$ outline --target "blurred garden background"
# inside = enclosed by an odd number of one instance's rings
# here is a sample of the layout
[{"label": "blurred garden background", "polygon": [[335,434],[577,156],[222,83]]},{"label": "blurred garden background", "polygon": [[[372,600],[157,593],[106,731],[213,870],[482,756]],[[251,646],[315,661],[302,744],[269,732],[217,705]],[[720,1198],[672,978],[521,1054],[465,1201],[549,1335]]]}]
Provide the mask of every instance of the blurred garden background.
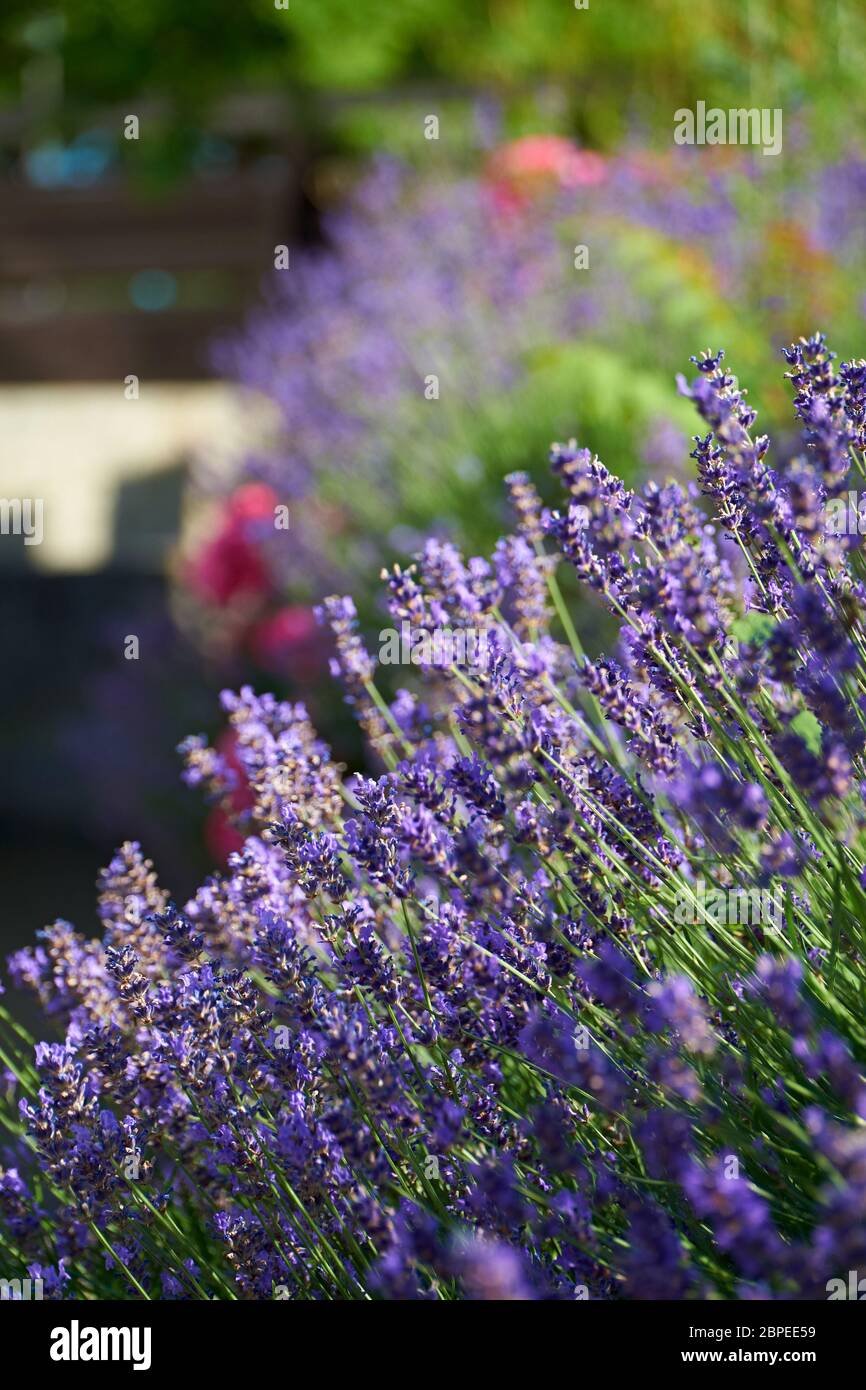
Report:
[{"label": "blurred garden background", "polygon": [[[94,870],[123,838],[140,839],[179,899],[232,848],[230,835],[179,783],[175,745],[191,730],[217,736],[215,692],[242,679],[308,702],[313,720],[348,763],[363,758],[327,672],[327,651],[311,609],[328,592],[354,592],[368,633],[384,626],[374,595],[381,565],[406,561],[428,531],[485,554],[504,525],[502,477],[523,468],[545,489],[549,442],[574,435],[623,477],[690,475],[690,413],[675,396],[684,348],[725,347],[734,370],[749,382],[763,429],[783,428],[782,362],[766,352],[821,327],[843,356],[860,357],[866,326],[866,161],[863,85],[866,13],[857,0],[731,0],[719,7],[678,0],[487,0],[289,0],[129,0],[121,7],[98,0],[6,0],[0,20],[0,496],[44,498],[43,544],[0,536],[3,719],[0,797],[3,947],[21,944],[61,911],[88,929]],[[677,147],[674,112],[697,105],[782,110],[785,136],[778,158],[749,147]],[[274,507],[286,508],[288,527],[274,530]]]}]

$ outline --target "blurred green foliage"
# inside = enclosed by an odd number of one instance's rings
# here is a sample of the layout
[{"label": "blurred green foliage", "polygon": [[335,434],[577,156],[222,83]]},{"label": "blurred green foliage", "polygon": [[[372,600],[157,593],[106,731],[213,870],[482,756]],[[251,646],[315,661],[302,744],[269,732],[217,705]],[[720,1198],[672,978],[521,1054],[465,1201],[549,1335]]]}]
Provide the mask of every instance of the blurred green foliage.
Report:
[{"label": "blurred green foliage", "polygon": [[[289,101],[295,119],[327,124],[338,98],[427,88],[432,94],[493,92],[502,99],[512,133],[535,126],[562,129],[601,149],[613,149],[628,130],[636,129],[650,142],[669,142],[673,110],[702,98],[712,105],[781,105],[788,115],[808,107],[814,124],[829,141],[864,109],[859,57],[866,42],[866,12],[860,0],[725,0],[724,4],[699,4],[692,0],[589,0],[589,9],[576,9],[570,0],[377,0],[373,7],[350,0],[290,0],[286,10],[272,0],[127,0],[110,5],[103,0],[5,0],[0,25],[0,90],[12,104],[31,88],[33,71],[52,57],[62,62],[62,115],[67,124],[85,123],[103,105],[154,99],[163,102],[179,162],[188,148],[187,127],[221,98],[242,92],[279,93]],[[361,102],[351,108],[359,130],[380,146],[390,140]],[[390,120],[390,130],[399,141],[399,119]]]}]

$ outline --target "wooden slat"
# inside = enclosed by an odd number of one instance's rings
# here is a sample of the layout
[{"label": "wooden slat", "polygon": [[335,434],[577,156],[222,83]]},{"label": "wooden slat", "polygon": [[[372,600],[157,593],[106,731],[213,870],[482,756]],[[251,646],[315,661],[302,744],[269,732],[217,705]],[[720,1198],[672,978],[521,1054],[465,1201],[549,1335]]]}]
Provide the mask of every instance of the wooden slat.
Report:
[{"label": "wooden slat", "polygon": [[[0,186],[0,290],[14,301],[18,287],[44,279],[66,285],[75,308],[38,322],[22,323],[0,318],[0,382],[121,380],[128,373],[159,380],[196,380],[209,376],[208,349],[211,338],[241,321],[243,304],[253,303],[265,274],[273,267],[274,245],[291,241],[298,203],[297,181],[282,163],[265,170],[188,182],[160,200],[145,198],[117,180],[84,189],[42,190],[9,183]],[[92,283],[97,277],[119,277],[152,267],[178,273],[214,270],[213,302],[206,308],[147,313],[121,307],[116,311],[97,310],[95,296],[105,291]]]},{"label": "wooden slat", "polygon": [[242,313],[218,308],[211,310],[179,310],[147,315],[133,310],[115,313],[62,315],[44,324],[0,327],[0,383],[19,383],[41,381],[121,381],[131,372],[143,379],[171,381],[199,380],[213,375],[208,362],[208,347],[213,338],[238,325]]},{"label": "wooden slat", "polygon": [[202,182],[160,201],[143,200],[119,185],[62,191],[5,187],[0,205],[0,277],[6,280],[46,273],[59,274],[148,267],[177,268],[242,265],[266,267],[285,217],[286,187],[284,179],[237,177]]}]

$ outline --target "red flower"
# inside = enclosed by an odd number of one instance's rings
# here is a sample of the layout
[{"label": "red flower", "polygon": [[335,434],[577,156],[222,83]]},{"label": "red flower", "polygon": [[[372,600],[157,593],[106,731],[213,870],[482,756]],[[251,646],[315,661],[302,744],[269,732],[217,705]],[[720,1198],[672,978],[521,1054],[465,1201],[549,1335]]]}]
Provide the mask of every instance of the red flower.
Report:
[{"label": "red flower", "polygon": [[216,862],[225,863],[229,855],[241,849],[245,838],[235,826],[231,817],[251,808],[254,803],[254,797],[243,768],[237,756],[237,736],[233,729],[226,729],[220,734],[215,743],[216,748],[236,777],[236,784],[230,795],[228,807],[218,806],[211,811],[205,823],[204,835],[208,849]]},{"label": "red flower", "polygon": [[223,607],[240,595],[256,596],[267,593],[271,586],[269,575],[253,533],[254,525],[272,517],[278,500],[274,491],[265,484],[251,483],[238,488],[223,504],[218,529],[187,562],[185,569],[186,581],[195,594],[205,602]]},{"label": "red flower", "polygon": [[321,630],[311,609],[296,604],[282,608],[253,626],[248,637],[251,654],[258,665],[269,671],[304,683],[314,679],[323,672],[325,646]]}]

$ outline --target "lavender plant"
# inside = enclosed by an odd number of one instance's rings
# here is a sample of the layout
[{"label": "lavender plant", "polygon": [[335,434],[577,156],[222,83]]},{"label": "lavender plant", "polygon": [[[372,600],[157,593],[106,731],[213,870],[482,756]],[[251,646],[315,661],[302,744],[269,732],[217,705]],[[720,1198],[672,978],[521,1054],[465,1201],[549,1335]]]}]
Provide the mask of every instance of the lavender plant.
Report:
[{"label": "lavender plant", "polygon": [[[178,593],[185,623],[207,646],[218,629],[224,649],[259,650],[258,624],[280,620],[277,605],[318,600],[336,587],[351,589],[363,621],[372,621],[378,596],[364,579],[385,558],[405,563],[430,533],[487,554],[505,525],[502,478],[527,467],[547,502],[553,497],[542,462],[549,440],[576,432],[603,457],[618,457],[629,486],[662,461],[665,474],[685,460],[688,413],[668,392],[669,377],[681,363],[677,344],[703,336],[733,344],[740,367],[760,389],[772,421],[786,419],[784,392],[766,370],[766,336],[781,346],[802,323],[829,311],[847,350],[858,342],[863,313],[849,286],[862,270],[861,163],[855,157],[816,171],[802,154],[792,165],[739,153],[731,158],[678,150],[663,156],[634,145],[607,159],[551,135],[502,144],[472,176],[428,171],[423,179],[383,158],[324,222],[325,246],[292,251],[291,269],[273,274],[260,307],[241,334],[217,347],[217,366],[270,408],[271,432],[226,474],[198,470],[194,497],[219,496],[185,538]],[[291,537],[242,514],[244,497],[252,489],[290,507]],[[297,642],[278,642],[283,667],[293,664]]]},{"label": "lavender plant", "polygon": [[[258,537],[256,551],[277,592],[321,593],[370,569],[384,551],[405,559],[434,526],[454,539],[492,545],[502,525],[501,486],[504,473],[542,455],[551,437],[576,425],[631,456],[644,431],[669,413],[666,380],[657,372],[659,344],[700,323],[728,320],[727,295],[751,276],[756,240],[744,236],[735,176],[703,176],[693,160],[670,165],[633,152],[608,162],[557,137],[539,137],[498,149],[484,175],[416,177],[392,160],[381,159],[325,225],[326,247],[295,254],[291,270],[273,275],[263,303],[240,336],[219,344],[214,355],[220,370],[275,406],[277,430],[252,456],[239,460],[234,480],[263,482],[305,518],[287,548]],[[528,163],[529,193],[510,166],[528,143]],[[592,272],[576,268],[576,242],[588,244]],[[186,571],[186,585],[196,591],[194,572]]]},{"label": "lavender plant", "polygon": [[[6,1009],[2,1015],[7,1156],[0,1180],[4,1260],[39,1269],[57,1296],[166,1298],[489,1299],[819,1298],[866,1264],[866,1130],[864,700],[864,565],[857,528],[826,527],[826,513],[865,474],[866,362],[836,362],[819,335],[786,351],[802,434],[802,452],[780,469],[723,354],[703,354],[682,389],[704,422],[694,448],[698,482],[627,489],[596,457],[572,443],[551,450],[564,503],[546,510],[524,475],[508,480],[518,526],[484,561],[433,539],[410,568],[385,574],[393,619],[420,628],[482,629],[471,665],[430,659],[417,688],[384,701],[349,598],[332,596],[322,608],[335,640],[334,670],[382,763],[381,776],[345,778],[301,707],[245,690],[222,698],[237,739],[231,764],[199,737],[185,742],[185,780],[232,808],[242,768],[253,803],[240,813],[245,845],[180,911],[135,843],[122,847],[98,881],[102,940],[87,940],[61,921],[10,962],[11,979],[33,989],[62,1038],[30,1050]],[[557,583],[566,565],[621,625],[617,658],[586,659]]]}]

